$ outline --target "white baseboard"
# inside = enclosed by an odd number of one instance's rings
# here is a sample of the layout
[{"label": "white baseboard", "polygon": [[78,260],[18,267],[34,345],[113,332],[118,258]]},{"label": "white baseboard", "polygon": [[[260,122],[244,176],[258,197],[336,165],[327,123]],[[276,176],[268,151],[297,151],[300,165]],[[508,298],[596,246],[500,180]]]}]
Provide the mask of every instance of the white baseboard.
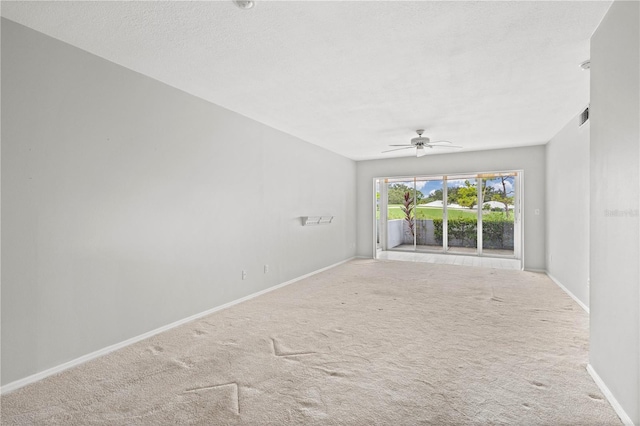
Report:
[{"label": "white baseboard", "polygon": [[538,273],[546,273],[546,270],[542,269],[528,268],[523,268],[524,271]]},{"label": "white baseboard", "polygon": [[634,426],[633,422],[622,407],[618,402],[606,385],[594,369],[591,364],[588,364],[586,368],[588,372],[591,376],[596,384],[602,392],[609,402],[625,426]]},{"label": "white baseboard", "polygon": [[243,302],[288,285],[346,263],[354,259],[354,257],[342,261],[328,266],[252,294],[174,322],[169,324],[123,341],[106,347],[59,365],[7,384],[0,388],[0,394],[5,394],[63,371],[130,345],[146,339],[158,334],[208,315],[218,311],[223,310]]},{"label": "white baseboard", "polygon": [[580,300],[569,290],[557,279],[553,276],[547,271],[545,271],[546,275],[578,304],[581,307],[588,313],[590,312],[589,307]]}]

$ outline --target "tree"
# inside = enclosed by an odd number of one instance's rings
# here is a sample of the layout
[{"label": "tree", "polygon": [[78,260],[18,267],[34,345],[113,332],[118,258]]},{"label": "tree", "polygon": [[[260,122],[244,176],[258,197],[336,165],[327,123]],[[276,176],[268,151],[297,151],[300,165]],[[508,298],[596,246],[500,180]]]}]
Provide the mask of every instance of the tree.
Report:
[{"label": "tree", "polygon": [[465,182],[465,186],[458,188],[458,200],[457,204],[463,207],[467,207],[471,209],[477,204],[477,188],[475,184],[473,186],[467,179]]},{"label": "tree", "polygon": [[507,182],[512,182],[508,179],[514,179],[510,176],[501,176],[500,178],[501,182],[502,190],[493,196],[493,201],[497,201],[503,203],[505,207],[505,214],[508,219],[509,216],[509,205],[513,205],[514,202],[513,189],[509,190],[507,188]]},{"label": "tree", "polygon": [[[414,188],[408,186],[402,183],[395,183],[389,185],[388,190],[388,204],[404,204],[404,196],[406,192],[410,192],[413,198]],[[415,191],[417,203],[421,203],[424,198],[424,194],[420,191]]]},{"label": "tree", "polygon": [[425,202],[439,201],[443,200],[443,191],[442,189],[438,189],[434,191],[427,197],[422,201],[426,201]]},{"label": "tree", "polygon": [[459,204],[458,202],[459,192],[459,188],[450,186],[447,189],[447,204]]},{"label": "tree", "polygon": [[488,186],[486,181],[488,180],[484,179],[480,182],[482,182],[482,199],[484,204],[488,201],[492,201],[495,194],[495,190],[492,186]]}]

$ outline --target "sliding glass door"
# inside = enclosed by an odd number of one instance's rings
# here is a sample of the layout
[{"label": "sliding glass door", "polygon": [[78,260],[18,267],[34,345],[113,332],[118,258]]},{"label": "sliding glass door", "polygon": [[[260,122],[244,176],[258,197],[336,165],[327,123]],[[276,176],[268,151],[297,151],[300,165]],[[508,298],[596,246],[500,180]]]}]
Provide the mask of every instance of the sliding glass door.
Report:
[{"label": "sliding glass door", "polygon": [[453,253],[457,254],[514,257],[520,257],[519,200],[520,172],[494,172],[424,177],[384,178],[375,180],[376,250],[382,250]]}]

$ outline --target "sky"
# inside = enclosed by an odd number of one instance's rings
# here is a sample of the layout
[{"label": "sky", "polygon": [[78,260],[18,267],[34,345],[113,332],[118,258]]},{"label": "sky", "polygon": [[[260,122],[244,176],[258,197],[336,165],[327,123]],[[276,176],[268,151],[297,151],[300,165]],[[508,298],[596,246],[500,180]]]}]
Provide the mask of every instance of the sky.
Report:
[{"label": "sky", "polygon": [[[443,186],[443,180],[430,180],[428,181],[416,181],[416,189],[422,192],[426,196],[430,195],[434,192],[439,189],[441,190]],[[448,180],[448,187],[460,187],[464,186],[465,179],[460,180]],[[475,180],[469,180],[473,184]]]},{"label": "sky", "polygon": [[[435,180],[419,181],[416,182],[416,189],[423,193],[426,197],[438,190],[442,188],[443,184],[442,180]],[[502,191],[502,186],[500,178],[488,180],[488,185],[492,187],[496,190]],[[448,180],[448,187],[459,187],[464,186],[465,179],[460,179],[458,180]],[[506,184],[508,195],[512,195],[513,189],[513,177],[510,177],[506,182]],[[410,187],[413,186],[413,181],[409,179],[405,184]],[[474,185],[475,181],[473,178],[468,180]]]}]

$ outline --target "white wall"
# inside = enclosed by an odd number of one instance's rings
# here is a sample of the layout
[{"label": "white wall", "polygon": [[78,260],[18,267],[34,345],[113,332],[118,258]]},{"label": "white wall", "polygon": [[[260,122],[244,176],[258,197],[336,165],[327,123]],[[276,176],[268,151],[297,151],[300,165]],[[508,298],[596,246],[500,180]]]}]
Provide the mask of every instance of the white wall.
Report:
[{"label": "white wall", "polygon": [[387,227],[387,244],[388,248],[393,248],[403,244],[404,238],[404,219],[397,219],[395,220],[389,220]]},{"label": "white wall", "polygon": [[638,2],[615,1],[591,39],[591,127],[590,160],[591,186],[590,219],[590,363],[634,423],[640,424],[639,392],[640,378],[640,271],[639,266],[640,252],[639,227],[640,191],[639,185],[640,153],[640,98],[639,94],[640,56],[640,8]]},{"label": "white wall", "polygon": [[[545,147],[541,145],[519,148],[432,155],[419,158],[409,157],[379,160],[361,161],[357,163],[357,252],[359,256],[373,257],[373,216],[372,212],[373,194],[373,178],[380,177],[435,175],[471,172],[513,170],[524,170],[524,194],[523,207],[524,229],[524,264],[526,269],[537,270],[545,269],[545,185]],[[540,215],[533,214],[536,209],[540,210]]]},{"label": "white wall", "polygon": [[589,260],[589,143],[590,121],[578,128],[578,116],[567,124],[546,146],[546,238],[547,272],[585,305],[589,307],[589,288],[588,284]]},{"label": "white wall", "polygon": [[[343,260],[355,255],[355,189],[356,167],[354,162],[4,19],[2,20],[2,354],[2,384],[8,383],[126,339]],[[330,226],[301,227],[300,215],[334,214],[336,218]],[[269,264],[272,272],[263,275],[263,264]],[[249,271],[247,280],[241,281],[242,269]]]}]

